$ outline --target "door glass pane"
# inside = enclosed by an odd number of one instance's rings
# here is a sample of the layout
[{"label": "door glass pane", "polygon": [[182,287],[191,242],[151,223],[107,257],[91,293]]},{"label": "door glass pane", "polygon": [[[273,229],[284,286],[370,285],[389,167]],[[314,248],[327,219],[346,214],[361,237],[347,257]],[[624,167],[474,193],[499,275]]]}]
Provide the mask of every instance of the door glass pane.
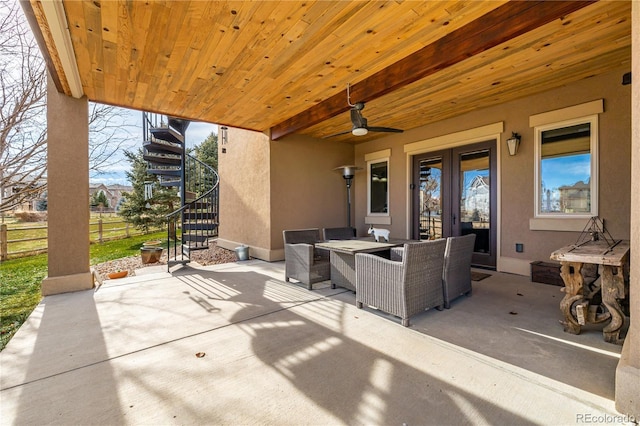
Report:
[{"label": "door glass pane", "polygon": [[490,253],[490,173],[489,150],[460,154],[460,210],[459,214],[461,235],[476,233],[475,252]]},{"label": "door glass pane", "polygon": [[421,240],[442,238],[442,224],[441,220],[442,210],[442,199],[441,195],[442,183],[442,158],[439,157],[420,161],[420,177],[419,181],[420,211],[419,215],[420,219],[420,238]]}]

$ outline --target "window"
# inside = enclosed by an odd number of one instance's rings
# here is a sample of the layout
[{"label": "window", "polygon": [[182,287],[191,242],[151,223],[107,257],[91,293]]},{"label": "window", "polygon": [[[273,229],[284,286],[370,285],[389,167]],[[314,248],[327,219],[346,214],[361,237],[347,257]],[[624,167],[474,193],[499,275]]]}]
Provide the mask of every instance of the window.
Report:
[{"label": "window", "polygon": [[536,190],[536,217],[588,217],[597,216],[597,195],[598,191],[597,180],[597,115],[543,126],[535,127],[536,147],[536,175],[537,179]]},{"label": "window", "polygon": [[376,160],[368,163],[369,210],[367,214],[379,214],[388,215],[388,160]]}]

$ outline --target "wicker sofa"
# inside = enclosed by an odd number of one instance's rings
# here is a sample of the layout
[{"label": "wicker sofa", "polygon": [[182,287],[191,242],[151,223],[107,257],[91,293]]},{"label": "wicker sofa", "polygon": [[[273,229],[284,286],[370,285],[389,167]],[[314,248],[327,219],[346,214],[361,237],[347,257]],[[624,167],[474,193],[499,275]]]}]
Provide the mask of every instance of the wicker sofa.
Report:
[{"label": "wicker sofa", "polygon": [[440,311],[444,303],[442,282],[446,239],[441,239],[430,241],[404,244],[402,251],[393,255],[396,259],[401,256],[401,260],[392,260],[369,254],[358,253],[355,258],[356,276],[356,306],[361,309],[365,305],[373,306],[383,311],[401,318],[403,326],[409,326],[409,318],[414,315],[432,307],[437,307]]},{"label": "wicker sofa", "polygon": [[320,241],[320,233],[318,228],[311,229],[289,230],[283,230],[283,235],[285,255],[285,281],[290,282],[288,281],[292,278],[306,284],[308,289],[312,290],[312,284],[318,282],[330,279],[330,273],[329,252],[315,248],[315,243]]},{"label": "wicker sofa", "polygon": [[471,264],[476,236],[474,233],[463,236],[447,238],[447,243],[445,251],[443,277],[443,283],[444,305],[449,310],[451,301],[464,294],[470,295],[472,291],[471,276]]}]

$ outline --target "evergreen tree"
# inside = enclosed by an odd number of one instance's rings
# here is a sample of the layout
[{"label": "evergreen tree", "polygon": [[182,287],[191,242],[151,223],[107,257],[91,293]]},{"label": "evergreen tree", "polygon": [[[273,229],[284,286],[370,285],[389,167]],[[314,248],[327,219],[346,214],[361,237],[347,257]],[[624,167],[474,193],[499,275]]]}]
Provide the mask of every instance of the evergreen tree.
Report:
[{"label": "evergreen tree", "polygon": [[36,209],[38,211],[47,211],[48,207],[48,204],[47,193],[46,190],[38,201],[37,200]]},{"label": "evergreen tree", "polygon": [[218,137],[215,133],[211,132],[207,138],[201,143],[195,147],[195,156],[197,159],[210,166],[217,171],[218,167]]},{"label": "evergreen tree", "polygon": [[[147,173],[147,164],[143,157],[142,148],[136,152],[124,151],[130,165],[132,170],[125,172],[134,190],[123,194],[123,201],[118,213],[123,217],[125,221],[144,232],[149,232],[150,228],[160,227],[166,225],[166,215],[175,210],[179,205],[179,197],[175,188],[164,187],[160,185],[156,176]],[[145,200],[145,182],[152,184],[152,198]]]},{"label": "evergreen tree", "polygon": [[104,192],[102,191],[96,191],[92,196],[90,200],[90,206],[94,208],[99,207],[101,204],[103,208],[108,208],[109,206],[109,202]]}]

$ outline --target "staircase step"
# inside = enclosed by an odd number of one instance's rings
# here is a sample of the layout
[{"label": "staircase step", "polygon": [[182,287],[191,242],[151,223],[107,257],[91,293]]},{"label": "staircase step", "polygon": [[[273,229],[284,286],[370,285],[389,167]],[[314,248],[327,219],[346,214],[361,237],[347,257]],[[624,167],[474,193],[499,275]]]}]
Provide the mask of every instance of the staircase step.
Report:
[{"label": "staircase step", "polygon": [[181,181],[179,180],[161,180],[160,183],[161,186],[168,187],[178,187],[181,185]]},{"label": "staircase step", "polygon": [[218,215],[217,213],[213,212],[186,212],[182,214],[185,221],[196,220],[216,220]]},{"label": "staircase step", "polygon": [[180,177],[181,175],[181,170],[179,169],[169,169],[153,168],[149,168],[148,170],[147,168],[147,173],[156,175],[167,176],[175,176]]},{"label": "staircase step", "polygon": [[190,251],[195,251],[204,250],[209,248],[209,246],[205,244],[206,245],[193,245],[191,246],[185,245],[187,247],[182,249],[184,250],[187,249],[187,253]]},{"label": "staircase step", "polygon": [[182,119],[175,117],[168,117],[169,126],[177,130],[179,133],[184,135],[187,129],[190,124],[189,120]]},{"label": "staircase step", "polygon": [[143,146],[147,151],[151,153],[155,152],[160,153],[167,153],[182,154],[183,150],[183,146],[181,145],[159,140],[148,140],[143,142]]},{"label": "staircase step", "polygon": [[158,139],[177,144],[184,144],[184,137],[174,129],[170,127],[156,127],[149,129],[154,138]]},{"label": "staircase step", "polygon": [[199,201],[201,202],[192,203],[191,202],[185,210],[185,211],[204,210],[209,210],[211,206],[211,203],[205,202]]},{"label": "staircase step", "polygon": [[190,263],[190,259],[184,259],[182,260],[170,260],[167,262],[168,266],[169,267],[174,266],[180,264],[180,265],[184,265]]},{"label": "staircase step", "polygon": [[159,154],[155,153],[153,154],[143,154],[143,159],[151,165],[175,165],[180,166],[182,161],[180,156],[176,156],[176,154]]},{"label": "staircase step", "polygon": [[183,231],[208,230],[214,230],[218,228],[218,224],[216,223],[185,223],[182,227]]},{"label": "staircase step", "polygon": [[182,240],[185,241],[193,241],[203,243],[201,242],[205,242],[211,237],[208,235],[199,235],[183,234],[182,236]]}]

